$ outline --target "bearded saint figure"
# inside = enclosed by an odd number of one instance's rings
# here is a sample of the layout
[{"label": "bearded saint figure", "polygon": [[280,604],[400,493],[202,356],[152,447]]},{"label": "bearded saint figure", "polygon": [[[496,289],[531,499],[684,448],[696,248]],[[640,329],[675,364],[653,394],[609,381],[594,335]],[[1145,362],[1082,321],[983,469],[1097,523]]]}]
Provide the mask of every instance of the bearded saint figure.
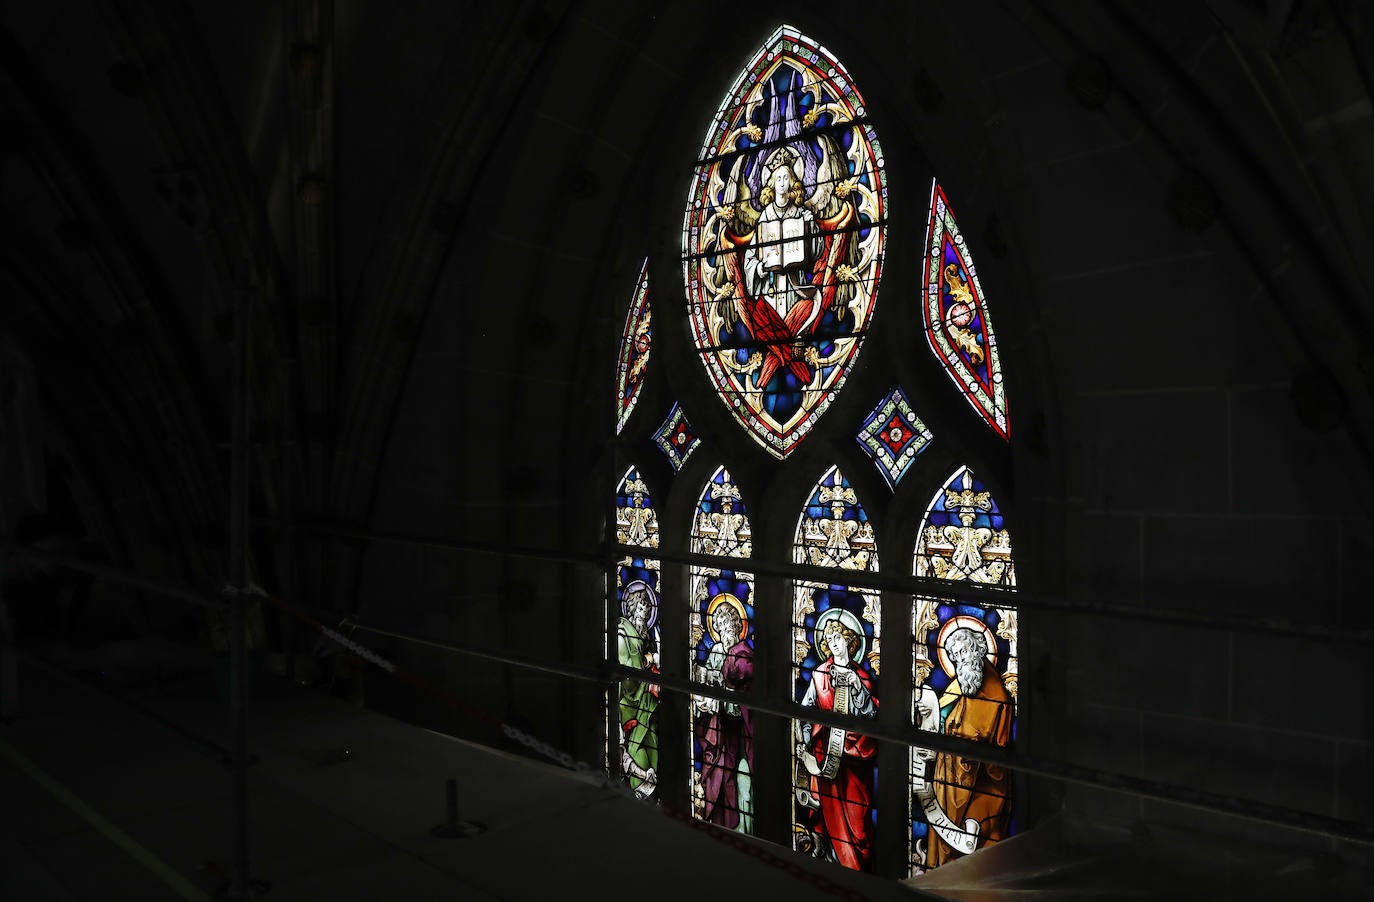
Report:
[{"label": "bearded saint figure", "polygon": [[766,130],[751,126],[760,148],[742,154],[727,177],[727,202],[720,214],[724,226],[718,239],[724,262],[715,293],[722,322],[732,325],[740,321],[759,346],[760,363],[754,385],[762,391],[781,370],[793,373],[799,387],[811,384],[818,352],[804,341],[815,333],[825,313],[833,309],[837,321],[842,320],[854,295],[858,250],[854,239],[858,216],[852,195],[858,180],[849,176],[846,159],[831,130],[814,129],[818,112],[799,113],[797,91],[790,91],[782,98],[768,93],[769,123]]},{"label": "bearded saint figure", "polygon": [[[657,713],[658,700],[656,688],[646,681],[623,677],[619,685],[619,713],[621,728],[621,756],[622,772],[628,777],[630,788],[643,798],[653,793],[657,782]],[[618,660],[620,664],[637,669],[658,670],[659,656],[653,645],[650,622],[654,604],[649,587],[640,580],[627,586],[624,613],[619,622],[617,632]]]},{"label": "bearded saint figure", "polygon": [[[960,694],[945,719],[945,734],[1005,748],[1010,742],[1014,703],[998,672],[987,659],[989,652],[986,638],[980,630],[962,627],[951,632],[944,646],[954,666]],[[974,847],[981,847],[1006,837],[1010,815],[1010,778],[1005,768],[941,751],[935,755],[932,784],[934,798],[951,823],[973,834]],[[928,836],[927,868],[937,867],[963,854],[943,839],[939,830],[932,829]]]},{"label": "bearded saint figure", "polygon": [[[702,820],[744,833],[753,833],[753,803],[751,765],[753,755],[751,718],[748,709],[736,703],[694,696],[698,714],[694,726],[695,737],[701,748]],[[753,672],[752,650],[743,637],[744,623],[739,611],[728,599],[716,604],[711,619],[717,638],[705,662],[695,674],[697,681],[739,692],[747,692],[752,682]]]}]

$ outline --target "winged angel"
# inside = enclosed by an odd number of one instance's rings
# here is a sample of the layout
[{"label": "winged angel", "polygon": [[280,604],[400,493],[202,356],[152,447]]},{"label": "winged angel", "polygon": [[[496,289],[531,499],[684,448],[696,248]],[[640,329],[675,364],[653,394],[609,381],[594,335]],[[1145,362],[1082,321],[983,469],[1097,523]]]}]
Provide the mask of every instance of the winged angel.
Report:
[{"label": "winged angel", "polygon": [[[800,85],[779,96],[768,82],[761,95],[746,103],[726,146],[747,145],[738,155],[721,161],[712,176],[710,195],[724,199],[704,225],[703,276],[714,297],[707,312],[711,334],[738,338],[717,352],[724,367],[752,378],[753,389],[763,391],[775,377],[791,372],[799,389],[812,385],[823,367],[843,358],[854,338],[840,338],[863,324],[871,291],[862,290],[867,270],[876,264],[877,229],[860,238],[877,205],[867,184],[852,172],[865,172],[864,144],[844,107],[825,98],[813,75],[804,74]],[[834,339],[829,357],[821,356],[824,343],[813,338]],[[848,152],[840,146],[848,129],[854,132]],[[736,352],[741,343],[750,350],[747,356]]]}]

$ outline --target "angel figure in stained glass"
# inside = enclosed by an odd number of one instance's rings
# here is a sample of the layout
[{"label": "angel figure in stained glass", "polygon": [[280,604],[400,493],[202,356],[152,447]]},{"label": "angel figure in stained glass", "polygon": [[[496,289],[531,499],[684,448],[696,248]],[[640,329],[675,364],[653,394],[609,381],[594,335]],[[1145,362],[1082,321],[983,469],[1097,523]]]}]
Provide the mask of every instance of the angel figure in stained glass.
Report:
[{"label": "angel figure in stained glass", "polygon": [[[954,546],[952,561],[953,566],[964,573],[978,570],[983,564],[981,548],[988,543],[991,537],[991,530],[984,528],[974,528],[966,522],[962,527],[948,526],[945,531],[946,537]],[[972,513],[966,515],[971,523]]]},{"label": "angel figure in stained glass", "polygon": [[973,524],[979,512],[991,511],[991,494],[986,491],[974,491],[971,475],[966,471],[964,475],[961,490],[946,490],[946,508],[956,510],[962,526],[947,526],[944,531],[946,538],[953,546],[952,564],[960,570],[966,572],[977,570],[983,563],[981,548],[991,540],[992,531],[987,528],[974,528]]},{"label": "angel figure in stained glass", "polygon": [[628,544],[646,544],[648,539],[647,527],[649,520],[653,515],[652,511],[642,508],[642,497],[636,496],[633,502],[635,506],[625,511],[628,528],[626,535]]},{"label": "angel figure in stained glass", "polygon": [[710,492],[712,500],[719,500],[722,510],[710,514],[710,525],[715,534],[716,553],[727,554],[734,553],[741,546],[740,530],[745,521],[745,516],[733,512],[734,505],[740,496],[739,489],[729,481],[711,484]]},{"label": "angel figure in stained glass", "polygon": [[824,547],[812,549],[812,562],[820,566],[853,566],[846,563],[850,558],[852,550],[850,540],[861,529],[858,521],[844,518],[846,506],[857,502],[857,498],[852,488],[842,485],[831,487],[822,486],[818,495],[821,504],[830,504],[832,517],[820,519],[817,524],[818,530],[824,538]]},{"label": "angel figure in stained glass", "polygon": [[750,125],[749,130],[759,145],[739,156],[727,180],[719,245],[724,253],[721,283],[714,288],[719,319],[726,323],[741,322],[751,339],[759,344],[754,385],[762,391],[781,372],[790,372],[800,387],[812,384],[821,357],[816,347],[804,343],[818,331],[826,314],[833,311],[832,330],[844,319],[855,292],[855,270],[860,258],[853,230],[858,215],[852,195],[858,180],[849,176],[845,154],[830,131],[816,128],[818,110],[798,111],[799,96],[816,88],[806,84],[780,95],[766,88],[767,126]]},{"label": "angel figure in stained glass", "polygon": [[623,544],[657,546],[657,536],[653,535],[651,541],[651,532],[656,532],[656,514],[652,507],[643,507],[647,493],[647,487],[642,480],[633,480],[627,484],[626,490],[631,500],[631,506],[620,508],[618,512],[620,521],[619,525],[623,526],[619,539]]},{"label": "angel figure in stained glass", "polygon": [[976,520],[993,509],[990,492],[975,490],[970,473],[966,470],[963,475],[960,490],[945,489],[945,509],[955,513],[959,519],[959,525],[947,524],[932,535],[927,529],[927,535],[934,540],[930,544],[946,545],[949,557],[932,554],[929,564],[938,578],[953,580],[968,579],[975,582],[1000,583],[1007,567],[1006,561],[988,557],[984,551],[1001,549],[1007,544],[1006,531],[975,525]]},{"label": "angel figure in stained glass", "polygon": [[814,216],[803,205],[801,160],[794,151],[785,147],[777,150],[766,162],[766,186],[760,198],[763,209],[756,227],[753,250],[744,257],[744,269],[751,292],[755,297],[768,298],[778,315],[786,320],[787,314],[800,301],[808,302],[807,312],[814,314],[815,287],[802,281],[802,273],[815,256],[818,247]]}]

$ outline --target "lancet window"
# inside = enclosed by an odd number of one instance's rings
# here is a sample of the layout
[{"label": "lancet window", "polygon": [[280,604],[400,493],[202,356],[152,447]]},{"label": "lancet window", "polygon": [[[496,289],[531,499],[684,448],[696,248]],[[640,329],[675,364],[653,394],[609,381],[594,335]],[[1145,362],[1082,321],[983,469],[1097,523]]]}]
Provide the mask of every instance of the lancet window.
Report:
[{"label": "lancet window", "polygon": [[[852,486],[837,467],[831,467],[814,487],[798,520],[792,555],[797,564],[853,570],[860,586],[832,584],[829,580],[798,579],[793,582],[793,670],[795,701],[806,707],[875,719],[880,701],[881,604],[878,592],[862,588],[861,574],[878,572],[878,555],[872,525]],[[793,839],[796,850],[860,871],[872,867],[876,828],[877,741],[859,731],[799,720],[795,722]]]},{"label": "lancet window", "polygon": [[[753,576],[746,568],[752,549],[752,529],[740,490],[723,466],[708,479],[698,498],[692,517],[691,546],[695,553],[740,558],[744,568],[690,567],[689,606],[690,677],[694,682],[735,692],[742,700],[751,691],[754,677],[754,649],[758,636]],[[756,767],[751,712],[741,701],[694,695],[691,701],[691,731],[692,763],[690,793],[693,813],[698,819],[747,834],[754,833],[754,772]]]},{"label": "lancet window", "polygon": [[[1000,747],[1014,746],[1017,723],[1017,612],[1011,594],[1003,605],[959,600],[959,583],[1013,589],[1016,576],[1009,531],[995,498],[967,467],[960,467],[948,478],[929,503],[915,546],[914,574],[950,581],[950,595],[913,597],[912,614],[913,722],[919,729]],[[911,754],[911,855],[913,872],[918,874],[1011,835],[1015,830],[1011,774],[1004,768],[968,757],[913,747]]]},{"label": "lancet window", "polygon": [[613,641],[617,663],[646,672],[644,677],[621,679],[612,713],[617,718],[619,771],[635,794],[645,798],[656,793],[659,744],[658,706],[661,690],[651,679],[660,667],[660,562],[652,553],[660,545],[657,514],[647,486],[634,466],[625,471],[615,494],[615,538],[619,545],[636,546],[636,551],[620,559],[615,571],[615,607],[619,615]]}]

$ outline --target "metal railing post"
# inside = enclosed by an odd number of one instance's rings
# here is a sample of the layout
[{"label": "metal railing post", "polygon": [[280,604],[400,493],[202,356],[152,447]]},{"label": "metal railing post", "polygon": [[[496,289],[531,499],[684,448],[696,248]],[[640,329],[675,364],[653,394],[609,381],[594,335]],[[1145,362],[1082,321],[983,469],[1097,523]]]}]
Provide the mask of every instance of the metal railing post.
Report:
[{"label": "metal railing post", "polygon": [[[3,581],[0,581],[0,719],[8,719],[17,716],[19,703],[18,698],[18,679],[17,654],[13,642],[13,634],[3,591]],[[0,561],[0,573],[4,572],[4,561]]]},{"label": "metal railing post", "polygon": [[247,729],[245,679],[246,647],[246,610],[249,582],[247,568],[248,386],[249,342],[251,327],[251,290],[241,288],[236,293],[231,441],[232,445],[229,524],[229,582],[226,588],[229,605],[229,676],[231,775],[231,899],[251,900],[247,811]]}]

